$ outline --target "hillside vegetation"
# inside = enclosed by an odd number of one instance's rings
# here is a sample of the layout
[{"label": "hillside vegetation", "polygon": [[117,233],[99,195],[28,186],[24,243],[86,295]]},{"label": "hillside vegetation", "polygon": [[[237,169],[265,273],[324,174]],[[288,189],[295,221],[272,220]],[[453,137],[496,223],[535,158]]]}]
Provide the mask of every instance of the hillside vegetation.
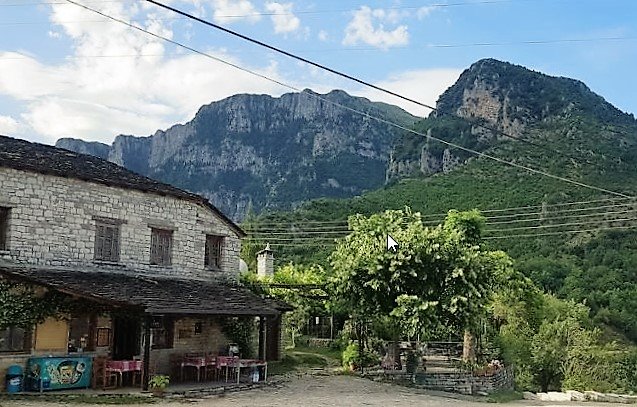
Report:
[{"label": "hillside vegetation", "polygon": [[[516,266],[546,290],[561,297],[587,302],[595,322],[606,328],[608,338],[637,341],[637,272],[637,201],[533,173],[447,146],[421,135],[405,133],[397,141],[388,167],[391,183],[380,189],[350,199],[318,199],[305,204],[293,211],[268,213],[247,219],[243,226],[252,234],[244,253],[252,253],[267,241],[274,245],[278,261],[329,265],[328,257],[334,248],[333,239],[346,233],[348,216],[358,213],[368,215],[388,209],[401,209],[408,205],[436,225],[450,209],[466,210],[476,208],[483,210],[487,220],[484,238],[493,249],[505,249],[516,261]],[[592,92],[581,82],[565,78],[554,78],[513,65],[492,60],[482,60],[471,66],[448,91],[440,97],[438,114],[416,123],[415,130],[524,166],[530,167],[564,178],[633,196],[637,195],[637,123],[633,116],[621,112]]]}]

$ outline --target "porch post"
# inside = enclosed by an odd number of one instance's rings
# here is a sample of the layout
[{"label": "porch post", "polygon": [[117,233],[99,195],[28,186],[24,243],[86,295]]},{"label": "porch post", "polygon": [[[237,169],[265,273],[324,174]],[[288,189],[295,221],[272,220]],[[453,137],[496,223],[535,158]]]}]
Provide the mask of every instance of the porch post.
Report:
[{"label": "porch post", "polygon": [[149,380],[150,376],[149,372],[150,364],[150,351],[151,329],[151,317],[149,314],[145,314],[144,323],[144,338],[143,361],[143,376],[142,378],[143,390],[147,391],[149,387]]},{"label": "porch post", "polygon": [[259,339],[258,360],[265,360],[266,352],[266,316],[259,316]]}]

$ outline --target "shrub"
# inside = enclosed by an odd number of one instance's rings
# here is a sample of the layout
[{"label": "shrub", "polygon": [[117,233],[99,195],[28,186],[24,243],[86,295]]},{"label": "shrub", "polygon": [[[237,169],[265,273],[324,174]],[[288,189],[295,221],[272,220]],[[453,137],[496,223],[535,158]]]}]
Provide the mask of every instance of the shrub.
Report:
[{"label": "shrub", "polygon": [[372,366],[378,364],[379,359],[373,352],[366,350],[363,351],[363,357],[361,361],[359,350],[359,346],[355,343],[350,343],[345,349],[342,354],[342,362],[344,367],[349,368],[355,369],[361,366],[367,367]]},{"label": "shrub", "polygon": [[165,375],[154,375],[149,381],[149,387],[153,389],[157,389],[162,390],[166,388],[169,384],[169,376]]}]

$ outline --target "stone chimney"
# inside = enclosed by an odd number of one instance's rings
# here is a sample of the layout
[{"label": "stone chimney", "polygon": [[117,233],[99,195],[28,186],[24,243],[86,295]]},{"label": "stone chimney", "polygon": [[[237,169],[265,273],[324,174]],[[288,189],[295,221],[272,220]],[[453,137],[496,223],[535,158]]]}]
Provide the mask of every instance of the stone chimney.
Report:
[{"label": "stone chimney", "polygon": [[274,259],[273,252],[270,247],[269,242],[265,248],[257,253],[257,275],[260,277],[272,276],[274,273]]}]

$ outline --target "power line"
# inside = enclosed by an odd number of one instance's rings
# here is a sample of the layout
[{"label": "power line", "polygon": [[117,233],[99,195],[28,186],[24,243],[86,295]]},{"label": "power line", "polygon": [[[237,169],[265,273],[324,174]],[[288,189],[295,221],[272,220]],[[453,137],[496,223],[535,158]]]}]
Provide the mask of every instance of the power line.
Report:
[{"label": "power line", "polygon": [[[259,232],[249,233],[249,237],[254,240],[271,240],[276,241],[280,240],[287,241],[336,239],[347,236],[352,231],[346,230],[336,230],[316,232],[309,232],[305,231],[287,232]],[[483,233],[506,233],[512,231],[542,229],[549,229],[596,224],[605,224],[621,222],[630,222],[637,221],[637,218],[624,218],[602,219],[578,222],[582,218],[578,218],[573,221],[568,221],[565,223],[558,223],[517,227],[500,229],[487,229]],[[599,214],[589,214],[583,216],[605,216],[609,213],[601,213]],[[564,222],[566,219],[556,217],[548,220],[556,220]],[[624,213],[634,213],[635,210],[623,212],[615,212],[619,214]],[[534,222],[542,222],[547,221],[542,219],[533,219]]]},{"label": "power line", "polygon": [[[281,81],[248,69],[188,46],[179,42],[149,31],[143,28],[109,15],[97,10],[71,0],[65,0],[78,6],[119,22],[144,33],[163,40],[198,54],[233,67],[247,73],[249,73],[292,90],[299,92],[327,103],[394,127],[401,130],[437,141],[449,146],[514,167],[521,169],[550,178],[581,187],[609,194],[626,198],[630,198],[628,195],[555,175],[520,164],[503,159],[475,150],[429,135],[425,134],[390,121],[327,99],[319,95],[302,90]],[[149,2],[160,4],[152,0],[145,0]],[[362,83],[366,82],[353,78]],[[380,87],[369,84],[376,88]],[[223,30],[230,31],[221,27]]]},{"label": "power line", "polygon": [[[568,234],[577,234],[598,232],[603,231],[630,230],[637,229],[637,224],[622,226],[613,226],[584,229],[580,229],[559,231],[539,233],[520,234],[516,234],[501,236],[488,236],[481,238],[484,240],[495,240],[519,238],[536,238],[548,236],[556,236]],[[332,248],[336,242],[335,241],[319,240],[314,240],[307,243],[281,242],[271,242],[270,245],[274,247],[286,247],[300,249],[314,249],[318,246],[322,248]]]},{"label": "power line", "polygon": [[558,219],[561,220],[572,218],[576,218],[576,219],[592,217],[604,216],[622,214],[633,213],[637,211],[637,209],[633,209],[625,211],[602,212],[591,214],[568,215],[556,217],[551,217],[541,218],[543,217],[528,219],[524,219],[504,221],[492,222],[487,223],[487,225],[509,224],[516,223],[541,222],[546,222]]},{"label": "power line", "polygon": [[632,229],[637,229],[637,223],[636,225],[624,226],[603,227],[599,228],[581,230],[576,230],[560,231],[543,233],[533,234],[518,234],[503,236],[493,236],[483,237],[483,239],[490,240],[508,239],[517,238],[530,238],[546,236],[554,236],[563,234],[582,233],[587,233],[603,231],[619,230]]},{"label": "power line", "polygon": [[[530,210],[535,209],[547,209],[557,207],[603,203],[607,202],[628,201],[635,201],[637,204],[637,198],[627,197],[629,198],[609,198],[581,201],[576,201],[560,203],[521,206],[504,208],[490,209],[481,209],[475,208],[482,214],[507,212],[512,211]],[[296,220],[288,221],[287,223],[294,226],[301,224],[306,225],[340,224],[347,225],[347,220],[337,221],[332,221],[310,220]],[[625,203],[627,204],[607,205],[588,208],[580,208],[577,210],[589,210],[629,205],[632,203]],[[421,218],[445,218],[449,213],[437,213],[435,214],[422,214]],[[281,221],[277,222],[263,222],[257,221],[253,226],[272,225],[278,226],[286,223]],[[504,217],[521,216],[525,214],[519,214],[503,215]],[[247,224],[242,225],[242,228],[251,228],[251,221]],[[485,219],[491,219],[500,218],[500,216],[489,216]],[[563,211],[551,211],[551,213],[560,213]],[[534,212],[532,214],[541,214],[544,212]]]},{"label": "power line", "polygon": [[[423,4],[416,6],[402,6],[380,7],[374,9],[389,10],[417,10],[424,7],[441,8],[480,5],[493,4],[523,2],[534,1],[532,0],[478,0],[474,1],[467,1],[448,3],[435,3]],[[273,16],[302,14],[325,14],[353,12],[359,10],[363,5],[362,3],[359,8],[314,10],[300,10],[288,12],[257,12],[240,14],[224,15],[217,15],[222,18],[243,18],[263,16]],[[13,7],[39,5],[68,5],[67,1],[43,1],[37,2],[29,1],[31,2],[9,3],[0,3],[0,7]],[[87,0],[86,3],[96,4],[103,3],[133,3],[141,1],[139,0]]]},{"label": "power line", "polygon": [[[479,211],[482,213],[507,211],[517,209],[534,208],[543,208],[547,211],[519,213],[505,215],[487,216],[485,219],[487,225],[537,221],[549,221],[557,219],[586,217],[625,213],[629,213],[637,210],[636,208],[629,209],[624,211],[599,211],[602,209],[613,209],[617,208],[624,209],[628,206],[636,205],[637,203],[624,203],[613,205],[606,205],[584,208],[574,208],[558,210],[547,210],[555,206],[563,206],[579,204],[575,202],[542,206],[535,206],[512,208],[489,211]],[[268,224],[262,223],[257,223],[253,225],[242,225],[243,229],[247,231],[264,232],[274,232],[285,231],[289,233],[301,233],[305,231],[318,231],[333,230],[337,231],[348,230],[348,225],[347,221],[330,221],[325,223],[333,226],[325,226],[321,221],[314,221],[308,224],[301,222],[273,222]],[[538,216],[537,218],[527,219],[516,219],[503,221],[489,222],[489,220],[496,219],[506,219],[514,217],[525,217],[527,216]],[[423,221],[423,224],[438,222],[443,222],[445,214],[437,214],[438,219]],[[571,214],[575,212],[584,212],[598,210],[600,213],[590,214],[586,213],[582,214],[553,216],[562,213]],[[609,200],[599,200],[595,201],[583,201],[583,203],[593,203],[606,202]]]},{"label": "power line", "polygon": [[[486,230],[485,233],[497,234],[498,233],[505,233],[505,236],[513,236],[507,232],[544,229],[569,228],[574,226],[593,225],[598,225],[602,228],[607,227],[620,227],[618,226],[606,226],[610,223],[626,222],[633,226],[637,227],[637,223],[631,223],[637,220],[637,218],[630,218],[626,219],[619,219],[602,221],[584,222],[574,222],[555,225],[546,225],[526,227],[502,229]],[[247,241],[265,241],[273,243],[282,242],[292,242],[297,243],[306,242],[310,243],[315,242],[333,242],[338,239],[345,237],[347,235],[337,235],[339,236],[297,237],[249,237]],[[482,238],[490,238],[494,236],[485,236]],[[560,231],[555,232],[559,233]]]},{"label": "power line", "polygon": [[[408,97],[343,72],[300,56],[238,32],[195,16],[178,9],[154,0],[144,0],[150,3],[170,11],[244,40],[318,68],[384,93],[429,109],[437,113],[441,113],[438,109],[427,104]],[[447,111],[446,115],[458,118],[469,123],[510,139],[516,140],[543,150],[549,151],[577,161],[581,159],[561,151],[553,149],[523,138],[514,136],[501,130],[477,120],[472,120]]]},{"label": "power line", "polygon": [[605,223],[624,222],[628,222],[637,221],[637,218],[622,218],[620,219],[614,219],[600,220],[584,222],[575,222],[560,224],[555,224],[532,226],[526,226],[510,228],[500,229],[488,229],[483,232],[487,233],[505,233],[511,231],[521,230],[544,229],[557,228],[569,226],[577,226],[595,224]]}]

